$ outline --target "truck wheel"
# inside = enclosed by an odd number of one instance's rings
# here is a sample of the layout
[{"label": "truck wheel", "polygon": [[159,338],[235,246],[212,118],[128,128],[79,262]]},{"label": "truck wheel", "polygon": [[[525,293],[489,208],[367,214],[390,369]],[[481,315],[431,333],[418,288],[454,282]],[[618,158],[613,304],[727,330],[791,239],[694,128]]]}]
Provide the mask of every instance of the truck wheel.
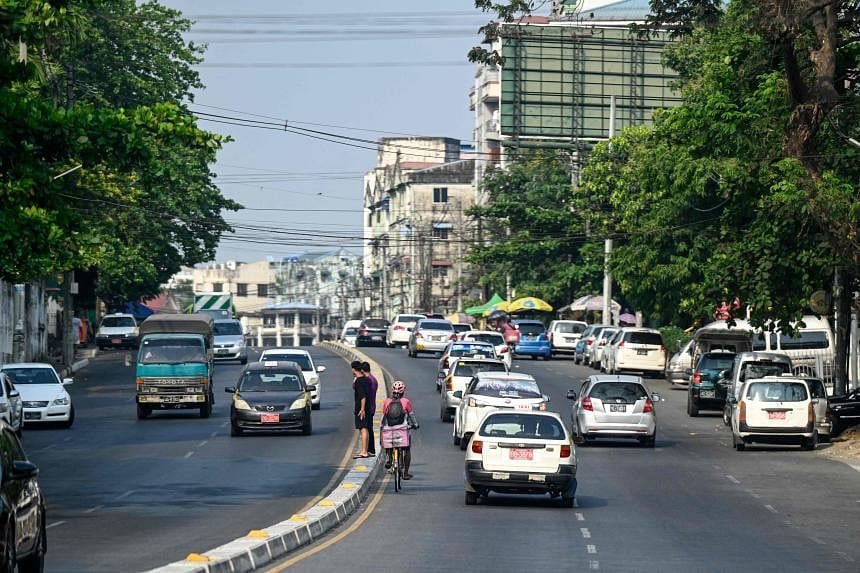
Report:
[{"label": "truck wheel", "polygon": [[203,418],[208,418],[211,416],[212,410],[212,406],[211,402],[204,405],[200,406],[200,417]]},{"label": "truck wheel", "polygon": [[137,405],[137,419],[141,420],[146,418],[150,415],[151,411],[149,407],[140,405]]}]

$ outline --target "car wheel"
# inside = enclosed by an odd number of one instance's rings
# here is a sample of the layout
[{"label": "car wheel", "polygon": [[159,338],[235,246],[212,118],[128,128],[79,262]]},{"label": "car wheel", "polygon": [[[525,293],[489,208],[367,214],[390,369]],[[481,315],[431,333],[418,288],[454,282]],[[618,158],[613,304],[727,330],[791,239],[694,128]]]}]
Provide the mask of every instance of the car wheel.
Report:
[{"label": "car wheel", "polygon": [[245,365],[246,365],[248,361],[247,357],[240,359],[240,364]]},{"label": "car wheel", "polygon": [[839,419],[834,417],[832,420],[831,430],[830,437],[831,439],[838,436],[840,432],[841,428],[839,423]]},{"label": "car wheel", "polygon": [[532,359],[535,360],[539,359],[538,358],[538,356],[536,355],[532,355]]},{"label": "car wheel", "polygon": [[466,433],[468,434],[464,434],[460,441],[459,446],[461,450],[465,451],[471,438],[471,433]]},{"label": "car wheel", "polygon": [[443,407],[442,418],[442,422],[445,423],[450,423],[453,421],[453,417],[450,413],[447,408]]},{"label": "car wheel", "polygon": [[465,505],[477,505],[479,497],[479,494],[476,492],[465,491]]},{"label": "car wheel", "polygon": [[573,508],[575,504],[575,496],[569,496],[561,495],[561,507],[566,508]]},{"label": "car wheel", "polygon": [[65,428],[70,428],[74,424],[75,418],[75,410],[73,406],[70,408],[69,419],[61,424]]},{"label": "car wheel", "polygon": [[699,409],[697,405],[696,406],[688,393],[687,404],[687,412],[688,416],[693,417],[697,417],[699,413]]},{"label": "car wheel", "polygon": [[812,437],[808,438],[803,438],[800,444],[802,449],[806,451],[811,451],[815,450],[818,444],[818,435],[817,431],[814,431]]},{"label": "car wheel", "polygon": [[21,573],[42,573],[44,569],[45,556],[47,547],[45,526],[43,513],[41,520],[42,527],[37,544],[32,553],[18,563],[18,571]]},{"label": "car wheel", "polygon": [[455,446],[459,446],[461,443],[461,438],[454,434],[453,437],[453,442]]},{"label": "car wheel", "polygon": [[308,411],[303,422],[302,429],[302,435],[308,436],[312,434],[312,418],[309,410]]},{"label": "car wheel", "polygon": [[733,432],[732,434],[732,439],[733,447],[738,451],[744,451],[746,446],[745,442],[741,438],[737,437]]},{"label": "car wheel", "polygon": [[234,437],[243,435],[243,429],[233,424],[231,424],[230,431],[230,435]]},{"label": "car wheel", "polygon": [[727,405],[723,411],[723,422],[725,426],[730,426],[731,421],[731,417],[730,410]]},{"label": "car wheel", "polygon": [[137,418],[140,420],[146,419],[150,415],[151,411],[149,407],[140,405],[137,405]]},{"label": "car wheel", "polygon": [[655,448],[656,446],[656,431],[654,434],[648,437],[644,438],[641,442],[643,446],[650,448]]}]

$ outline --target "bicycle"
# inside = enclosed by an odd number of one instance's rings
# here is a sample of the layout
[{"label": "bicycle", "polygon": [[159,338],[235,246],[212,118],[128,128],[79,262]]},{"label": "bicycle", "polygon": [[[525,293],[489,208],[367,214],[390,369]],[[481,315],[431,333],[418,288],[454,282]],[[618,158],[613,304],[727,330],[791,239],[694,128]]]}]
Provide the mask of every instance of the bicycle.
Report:
[{"label": "bicycle", "polygon": [[394,488],[395,493],[401,491],[404,471],[402,464],[402,448],[409,445],[409,427],[406,423],[396,426],[382,426],[380,430],[381,440],[381,446],[390,452],[390,458],[391,466],[388,470],[393,474]]}]

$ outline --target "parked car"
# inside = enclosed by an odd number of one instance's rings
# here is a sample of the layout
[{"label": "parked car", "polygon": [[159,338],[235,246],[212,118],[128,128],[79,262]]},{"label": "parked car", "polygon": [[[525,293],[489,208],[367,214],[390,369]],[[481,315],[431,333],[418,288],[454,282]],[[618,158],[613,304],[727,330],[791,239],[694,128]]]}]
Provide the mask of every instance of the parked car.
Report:
[{"label": "parked car", "polygon": [[650,391],[641,377],[629,375],[592,375],[583,382],[579,390],[573,389],[569,390],[567,396],[573,403],[571,409],[571,426],[574,438],[578,443],[587,444],[595,438],[635,439],[645,446],[655,448],[657,431],[657,421],[654,403],[661,401],[659,395]]},{"label": "parked car", "polygon": [[571,320],[553,320],[548,327],[548,339],[550,343],[551,351],[553,355],[560,354],[574,354],[577,343],[582,334],[588,326],[587,322]]},{"label": "parked car", "polygon": [[659,331],[653,329],[629,327],[625,327],[611,347],[605,369],[609,373],[616,374],[625,371],[636,371],[646,373],[656,377],[662,377],[665,369],[666,351],[662,336]]},{"label": "parked car", "polygon": [[0,422],[0,470],[2,470],[2,484],[0,484],[0,537],[3,541],[2,571],[39,572],[43,571],[47,545],[46,522],[46,508],[41,488],[37,479],[38,469],[27,457],[20,441],[12,429],[4,422]]},{"label": "parked car", "polygon": [[606,327],[596,337],[592,345],[588,364],[593,368],[600,370],[604,370],[604,358],[607,349],[607,345],[611,345],[617,335],[620,339],[620,333],[618,328]]},{"label": "parked car", "polygon": [[815,427],[816,416],[812,397],[806,381],[801,378],[767,377],[763,378],[750,379],[743,385],[731,419],[732,443],[736,450],[743,451],[749,443],[799,444],[804,450],[814,450],[818,442],[818,433]]},{"label": "parked car", "polygon": [[758,351],[737,353],[730,371],[724,373],[723,377],[727,382],[727,397],[724,409],[723,420],[725,425],[729,427],[735,401],[731,399],[740,393],[741,387],[747,379],[760,378],[767,376],[777,376],[792,372],[791,360],[786,354]]},{"label": "parked car", "polygon": [[404,346],[408,344],[410,334],[416,323],[425,317],[419,314],[397,314],[388,327],[385,343],[389,347],[393,347],[399,345]]},{"label": "parked car", "polygon": [[695,369],[690,369],[690,382],[687,394],[687,414],[691,417],[699,416],[699,410],[711,410],[724,411],[729,383],[727,379],[723,376],[724,372],[730,371],[733,366],[736,355],[732,352],[722,351],[704,353],[699,360]]},{"label": "parked car", "polygon": [[465,458],[465,505],[476,505],[480,498],[485,498],[492,492],[511,494],[548,494],[554,498],[559,498],[563,507],[570,508],[574,506],[574,498],[577,487],[575,448],[566,429],[559,416],[555,413],[509,411],[491,413],[484,418],[471,440]]},{"label": "parked car", "polygon": [[594,341],[603,329],[608,328],[608,325],[590,325],[582,334],[576,345],[574,352],[574,363],[587,365],[590,361]]},{"label": "parked car", "polygon": [[99,350],[103,350],[106,348],[124,348],[128,349],[137,348],[139,343],[139,334],[137,321],[132,314],[118,313],[114,313],[103,316],[96,333],[96,343]]},{"label": "parked car", "polygon": [[451,366],[447,374],[442,381],[440,412],[440,417],[443,422],[452,422],[461,398],[453,396],[455,392],[463,392],[474,376],[481,372],[495,372],[508,373],[508,368],[504,362],[495,358],[483,358],[462,357],[452,359]]},{"label": "parked car", "polygon": [[441,390],[443,381],[448,373],[450,365],[454,359],[461,357],[467,357],[496,359],[495,348],[492,344],[483,342],[454,340],[449,343],[443,351],[441,356],[437,365],[437,376],[436,380],[437,388],[437,392]]},{"label": "parked car", "polygon": [[312,408],[319,411],[321,404],[321,393],[320,374],[326,370],[325,365],[315,365],[313,358],[308,351],[295,348],[276,348],[264,350],[260,357],[259,362],[278,361],[287,361],[296,363],[302,371],[303,377],[306,384],[313,387],[311,390]]},{"label": "parked car", "polygon": [[831,436],[836,436],[844,430],[860,423],[860,388],[855,388],[844,395],[834,396],[829,399],[832,427],[831,432]]},{"label": "parked car", "polygon": [[19,436],[21,436],[23,427],[23,403],[20,394],[14,386],[7,374],[0,372],[0,418]]},{"label": "parked car", "polygon": [[71,397],[64,387],[74,382],[72,378],[61,379],[52,365],[45,363],[11,363],[1,366],[0,370],[9,376],[14,386],[19,392],[23,407],[23,419],[25,424],[40,423],[59,423],[68,428],[74,424],[75,412]]},{"label": "parked car", "polygon": [[667,361],[665,371],[665,377],[670,384],[677,385],[688,385],[690,381],[690,376],[686,371],[692,368],[692,347],[695,342],[691,339],[682,346],[680,350],[676,353]]},{"label": "parked car", "polygon": [[548,340],[546,328],[542,322],[538,320],[523,319],[515,321],[516,328],[519,333],[519,338],[514,348],[515,355],[523,355],[530,356],[534,359],[541,357],[545,360],[551,359],[552,351]]},{"label": "parked car", "polygon": [[452,325],[448,320],[432,319],[422,319],[416,323],[416,325],[410,335],[408,346],[408,355],[413,358],[418,356],[419,353],[433,353],[442,352],[450,341],[457,339]]},{"label": "parked car", "polygon": [[294,362],[274,361],[251,363],[245,367],[236,386],[225,388],[226,392],[232,394],[230,413],[231,436],[242,435],[247,430],[300,430],[304,436],[312,434],[311,401],[311,392],[315,389],[313,385],[306,384],[302,372]]},{"label": "parked car", "polygon": [[464,392],[454,391],[453,397],[461,400],[456,412],[454,430],[454,444],[459,445],[461,449],[465,449],[471,436],[478,428],[481,420],[487,412],[494,409],[535,411],[545,411],[550,398],[543,394],[534,378],[529,374],[513,373],[482,372],[475,375]]},{"label": "parked car", "polygon": [[356,338],[356,347],[372,345],[376,345],[380,346],[385,345],[385,341],[389,325],[388,321],[384,319],[371,318],[369,319],[364,319],[359,326]]},{"label": "parked car", "polygon": [[452,325],[456,334],[458,339],[462,339],[462,336],[467,332],[473,330],[471,325],[467,324],[454,323]]},{"label": "parked car", "polygon": [[[832,436],[832,422],[831,409],[828,398],[826,389],[822,379],[801,375],[800,377],[807,382],[810,393],[815,414],[815,427],[818,434],[819,440],[829,441]],[[794,374],[783,374],[783,377],[794,377]]]},{"label": "parked car", "polygon": [[488,331],[474,330],[463,333],[461,341],[471,341],[488,342],[494,346],[497,357],[505,362],[509,371],[512,366],[512,353],[502,334],[494,331]]},{"label": "parked car", "polygon": [[241,322],[234,319],[220,319],[213,322],[214,346],[213,352],[215,360],[237,360],[242,364],[246,364],[248,360],[245,336]]}]

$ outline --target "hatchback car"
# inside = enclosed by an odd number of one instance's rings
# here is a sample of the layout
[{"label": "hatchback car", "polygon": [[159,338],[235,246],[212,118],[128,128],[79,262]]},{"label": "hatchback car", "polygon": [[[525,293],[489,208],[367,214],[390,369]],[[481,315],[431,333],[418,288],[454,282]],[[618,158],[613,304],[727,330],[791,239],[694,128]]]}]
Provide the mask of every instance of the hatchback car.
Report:
[{"label": "hatchback car", "polygon": [[313,386],[311,392],[312,406],[314,410],[319,410],[321,406],[321,393],[320,374],[326,371],[325,365],[315,365],[314,361],[309,352],[295,348],[276,348],[265,350],[260,357],[260,362],[269,361],[287,361],[296,363],[302,371],[303,377],[307,385]]},{"label": "hatchback car", "polygon": [[690,382],[687,393],[687,414],[691,417],[699,416],[699,410],[716,410],[722,412],[725,407],[727,396],[727,390],[730,383],[723,374],[727,371],[731,371],[736,357],[735,353],[722,351],[704,353],[699,360],[695,369],[691,370]]},{"label": "hatchback car", "polygon": [[488,342],[494,346],[497,357],[505,362],[509,370],[512,366],[512,353],[502,334],[494,331],[489,331],[476,330],[467,332],[462,335],[463,342],[469,341]]},{"label": "hatchback car", "polygon": [[647,373],[655,377],[662,377],[664,374],[666,358],[666,350],[660,332],[652,329],[624,327],[620,338],[616,338],[610,348],[604,368],[609,374],[617,374],[626,370]]},{"label": "hatchback car", "polygon": [[384,319],[371,318],[363,320],[358,328],[358,332],[356,338],[356,347],[372,345],[376,345],[380,346],[385,345],[385,343],[390,323]]},{"label": "hatchback car", "polygon": [[393,347],[399,345],[404,346],[408,343],[411,332],[417,322],[426,317],[418,314],[397,314],[388,327],[385,342],[388,347]]},{"label": "hatchback car", "polygon": [[13,384],[20,394],[23,407],[23,419],[25,424],[40,423],[59,423],[66,427],[70,427],[74,424],[75,412],[71,397],[64,387],[74,382],[72,378],[61,379],[51,364],[42,363],[12,363],[3,365],[0,370],[9,376]]},{"label": "hatchback car", "polygon": [[579,391],[572,389],[568,391],[568,398],[574,402],[571,409],[572,432],[579,443],[586,444],[594,438],[632,438],[649,447],[656,447],[657,422],[654,404],[660,400],[659,395],[651,393],[641,377],[628,375],[593,375],[583,382]]},{"label": "hatchback car", "polygon": [[437,391],[441,390],[442,382],[447,375],[452,361],[457,358],[462,357],[488,358],[493,359],[497,358],[495,352],[495,347],[489,343],[469,341],[452,341],[446,347],[441,356],[437,365]]},{"label": "hatchback car", "polygon": [[23,426],[23,403],[20,394],[14,386],[9,377],[4,373],[0,371],[0,418],[21,437]]},{"label": "hatchback car", "polygon": [[589,364],[594,341],[603,329],[608,328],[608,325],[589,325],[583,332],[574,349],[574,363],[579,364]]},{"label": "hatchback car", "polygon": [[844,430],[855,425],[860,424],[860,388],[855,388],[844,395],[834,396],[829,399],[832,427],[831,432],[831,436],[836,436]]},{"label": "hatchback car", "polygon": [[312,434],[311,401],[311,392],[315,389],[314,385],[306,385],[302,372],[294,362],[267,361],[246,366],[235,387],[226,387],[225,392],[233,394],[230,409],[231,436],[239,436],[246,430],[300,430],[304,436]]},{"label": "hatchback car", "polygon": [[416,323],[416,325],[410,335],[408,346],[408,355],[413,358],[417,357],[419,353],[435,353],[444,351],[449,342],[457,338],[452,325],[449,321],[436,319],[422,319]]},{"label": "hatchback car", "polygon": [[517,320],[515,325],[519,334],[519,338],[514,348],[515,355],[522,355],[531,356],[534,360],[541,356],[545,361],[551,358],[552,352],[547,334],[546,328],[542,322],[538,320]]},{"label": "hatchback car", "polygon": [[466,449],[469,438],[478,428],[480,421],[489,410],[546,411],[549,398],[543,394],[534,378],[528,374],[510,373],[482,372],[473,377],[464,392],[454,391],[452,396],[461,401],[456,411],[454,429],[454,444]]},{"label": "hatchback car", "polygon": [[571,320],[553,320],[548,327],[548,337],[553,355],[560,354],[574,354],[577,343],[582,334],[588,326],[587,322]]},{"label": "hatchback car", "polygon": [[43,572],[47,548],[46,537],[46,511],[42,491],[37,479],[38,469],[27,457],[17,436],[5,423],[0,422],[0,471],[2,471],[2,484],[0,484],[0,536],[3,554],[0,558],[2,571]]},{"label": "hatchback car", "polygon": [[443,378],[443,387],[441,392],[440,417],[443,422],[451,422],[460,403],[460,399],[453,394],[458,391],[462,392],[474,376],[481,372],[499,372],[504,373],[508,372],[507,366],[503,361],[492,358],[464,358],[453,358],[448,374]]},{"label": "hatchback car", "polygon": [[231,319],[221,319],[213,321],[213,331],[214,335],[213,348],[213,356],[215,360],[237,360],[242,364],[246,364],[248,360],[247,355],[247,349],[245,337],[242,325],[239,320]]},{"label": "hatchback car", "polygon": [[509,411],[491,413],[484,417],[469,444],[465,458],[465,505],[476,505],[480,498],[486,498],[491,491],[506,494],[548,494],[554,498],[560,498],[563,507],[570,508],[574,506],[574,499],[577,487],[575,448],[560,417],[555,413]]},{"label": "hatchback car", "polygon": [[737,404],[733,411],[731,423],[732,443],[736,450],[743,451],[750,442],[785,444],[797,444],[806,450],[814,450],[818,442],[818,433],[815,427],[816,417],[813,399],[806,382],[801,378],[767,377],[748,380],[742,387]]},{"label": "hatchback car", "polygon": [[102,319],[96,333],[96,344],[100,351],[106,348],[137,348],[139,341],[139,335],[137,322],[132,314],[116,313],[105,315]]}]

